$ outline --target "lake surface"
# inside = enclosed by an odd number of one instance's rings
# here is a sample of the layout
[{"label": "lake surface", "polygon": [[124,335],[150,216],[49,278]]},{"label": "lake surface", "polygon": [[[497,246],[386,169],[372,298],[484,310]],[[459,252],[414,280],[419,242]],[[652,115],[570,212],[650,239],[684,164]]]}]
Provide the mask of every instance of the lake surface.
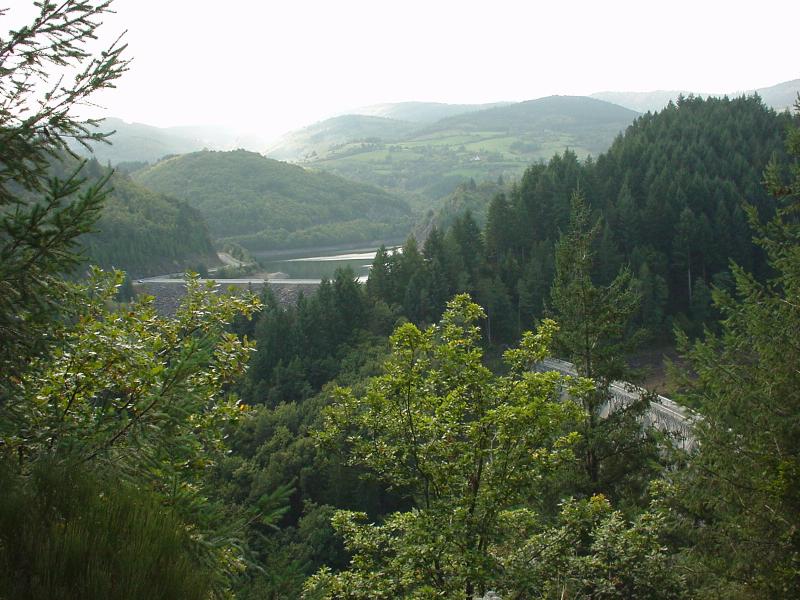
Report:
[{"label": "lake surface", "polygon": [[[307,250],[272,258],[261,257],[256,254],[257,259],[267,273],[284,273],[291,279],[311,279],[332,278],[337,268],[344,268],[349,266],[360,279],[365,281],[377,251],[378,247],[370,247],[356,249],[323,251]],[[386,247],[389,252],[399,251],[400,246]]]}]

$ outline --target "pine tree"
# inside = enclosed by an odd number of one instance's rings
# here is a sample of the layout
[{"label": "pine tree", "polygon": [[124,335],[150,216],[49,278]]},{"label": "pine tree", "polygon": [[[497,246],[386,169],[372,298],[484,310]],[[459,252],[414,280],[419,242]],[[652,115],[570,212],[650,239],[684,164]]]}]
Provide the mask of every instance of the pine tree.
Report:
[{"label": "pine tree", "polygon": [[103,141],[106,136],[95,131],[96,122],[75,117],[74,108],[87,102],[96,91],[110,87],[126,71],[128,63],[122,56],[125,46],[117,41],[95,56],[87,49],[97,36],[101,18],[110,11],[110,2],[67,0],[58,3],[44,2],[38,4],[39,11],[32,21],[0,40],[0,217],[0,368],[7,377],[17,373],[51,336],[45,336],[44,331],[52,326],[59,308],[65,301],[66,287],[59,275],[80,262],[75,238],[89,231],[99,215],[107,191],[104,187],[108,176],[92,185],[85,186],[87,174],[80,163],[60,178],[51,176],[50,167],[63,156],[70,153],[68,139],[86,144],[90,141]]},{"label": "pine tree", "polygon": [[433,318],[438,318],[444,310],[448,300],[456,290],[454,283],[456,278],[449,258],[444,234],[434,226],[425,242],[423,252],[430,275],[430,288],[429,292],[430,306]]},{"label": "pine tree", "polygon": [[469,209],[454,222],[448,234],[463,263],[467,278],[469,288],[459,287],[462,292],[466,289],[474,290],[480,277],[485,261],[484,247],[481,232]]},{"label": "pine tree", "polygon": [[387,252],[386,247],[382,244],[378,249],[372,263],[366,287],[368,295],[374,300],[382,300],[387,303],[391,301],[391,288],[389,264],[389,255]]},{"label": "pine tree", "polygon": [[764,222],[753,205],[747,209],[750,223],[756,233],[755,241],[766,255],[774,274],[764,283],[738,265],[732,264],[735,290],[732,294],[720,288],[713,291],[714,306],[722,313],[721,331],[690,347],[686,335],[679,338],[688,355],[694,376],[686,379],[690,399],[700,406],[703,417],[696,429],[700,449],[688,468],[682,500],[694,523],[701,523],[695,539],[697,546],[694,554],[705,568],[705,597],[770,598],[797,598],[800,594],[800,387],[800,302],[800,129],[792,129],[787,143],[794,160],[791,166],[792,181],[784,184],[779,167],[774,162],[765,175],[769,190],[780,202],[773,218]]},{"label": "pine tree", "polygon": [[592,278],[596,268],[593,246],[599,232],[599,222],[591,226],[589,210],[580,191],[573,193],[569,230],[561,236],[556,248],[556,272],[551,292],[552,312],[559,325],[555,348],[557,353],[574,363],[579,374],[594,380],[597,386],[579,399],[587,415],[577,426],[583,438],[579,447],[582,477],[577,478],[571,491],[586,494],[602,493],[616,498],[627,496],[635,501],[636,495],[642,493],[649,479],[646,467],[654,455],[655,449],[651,439],[643,433],[637,418],[647,409],[647,399],[613,411],[603,419],[601,412],[609,399],[609,387],[614,380],[629,380],[631,375],[624,359],[641,339],[642,332],[633,330],[631,323],[641,300],[629,270],[624,268],[611,283],[605,286],[596,285]]},{"label": "pine tree", "polygon": [[488,209],[486,225],[484,231],[484,242],[487,259],[490,263],[497,265],[505,253],[510,249],[510,245],[508,237],[511,229],[510,226],[512,219],[509,205],[504,194],[501,193],[496,195],[492,200]]}]

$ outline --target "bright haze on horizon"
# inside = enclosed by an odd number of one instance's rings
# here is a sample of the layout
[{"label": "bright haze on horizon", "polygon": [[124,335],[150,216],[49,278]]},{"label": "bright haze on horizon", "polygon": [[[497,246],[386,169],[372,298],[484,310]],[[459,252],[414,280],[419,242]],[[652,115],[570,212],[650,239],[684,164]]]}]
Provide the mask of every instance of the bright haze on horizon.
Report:
[{"label": "bright haze on horizon", "polygon": [[[763,87],[799,77],[796,47],[800,2],[765,0],[759,3],[704,0],[661,2],[563,2],[439,0],[393,2],[344,0],[279,2],[184,0],[115,0],[116,13],[101,30],[107,42],[124,29],[133,64],[116,89],[99,94],[96,100],[106,109],[100,114],[158,126],[216,124],[269,137],[369,104],[415,100],[452,103],[477,103],[526,100],[554,94],[585,95],[601,91],[643,91],[679,89],[718,93]],[[31,1],[13,0],[11,13]],[[4,36],[9,19],[2,19]]]}]

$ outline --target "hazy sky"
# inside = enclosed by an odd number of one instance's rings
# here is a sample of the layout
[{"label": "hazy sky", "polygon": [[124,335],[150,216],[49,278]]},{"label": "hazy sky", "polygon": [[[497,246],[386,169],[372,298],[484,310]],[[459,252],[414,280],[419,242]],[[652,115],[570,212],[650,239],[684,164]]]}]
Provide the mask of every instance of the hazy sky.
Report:
[{"label": "hazy sky", "polygon": [[[155,125],[216,124],[245,127],[272,135],[357,107],[374,103],[417,100],[459,103],[524,100],[554,94],[587,94],[602,90],[639,91],[670,89],[722,92],[761,87],[800,77],[797,47],[800,0],[759,0],[582,1],[358,0],[115,0],[116,14],[103,29],[109,37],[125,28],[133,65],[117,88],[99,98],[109,115]],[[11,6],[30,4],[29,0],[11,0]]]}]

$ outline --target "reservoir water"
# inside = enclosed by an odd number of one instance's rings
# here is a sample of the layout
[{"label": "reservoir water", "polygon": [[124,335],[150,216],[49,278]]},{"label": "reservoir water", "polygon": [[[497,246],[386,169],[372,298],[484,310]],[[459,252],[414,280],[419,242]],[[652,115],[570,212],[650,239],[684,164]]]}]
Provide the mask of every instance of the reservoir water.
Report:
[{"label": "reservoir water", "polygon": [[[294,253],[287,252],[278,256],[254,253],[255,257],[261,265],[263,270],[271,274],[279,273],[284,274],[290,279],[320,279],[326,277],[331,278],[338,268],[350,267],[361,280],[366,280],[369,270],[377,251],[377,247],[324,251],[314,250],[299,250]],[[397,246],[386,249],[390,252],[399,251]]]}]

